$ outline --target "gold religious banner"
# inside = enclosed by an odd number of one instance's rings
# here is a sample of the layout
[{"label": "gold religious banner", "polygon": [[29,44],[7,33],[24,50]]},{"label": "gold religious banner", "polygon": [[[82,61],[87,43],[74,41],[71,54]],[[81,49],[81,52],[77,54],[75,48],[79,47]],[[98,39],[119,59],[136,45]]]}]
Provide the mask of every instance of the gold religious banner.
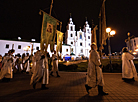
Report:
[{"label": "gold religious banner", "polygon": [[[41,39],[41,50],[45,50],[43,49],[47,50],[48,44],[50,44],[50,49],[53,53],[55,40],[57,25],[57,20],[48,14],[47,13],[43,13],[43,20],[42,24]],[[44,45],[45,43],[45,47]]]},{"label": "gold religious banner", "polygon": [[[57,50],[56,48],[57,52],[62,49],[63,34],[65,34],[57,30]],[[60,52],[62,52],[61,50]]]}]

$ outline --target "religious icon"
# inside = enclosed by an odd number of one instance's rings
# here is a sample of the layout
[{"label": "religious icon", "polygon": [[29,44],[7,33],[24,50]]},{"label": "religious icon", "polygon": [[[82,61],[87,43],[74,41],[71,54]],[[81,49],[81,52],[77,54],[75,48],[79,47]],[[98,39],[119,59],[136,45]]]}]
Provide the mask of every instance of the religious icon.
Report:
[{"label": "religious icon", "polygon": [[52,33],[53,25],[49,23],[47,23],[47,30],[46,31],[50,33]]}]

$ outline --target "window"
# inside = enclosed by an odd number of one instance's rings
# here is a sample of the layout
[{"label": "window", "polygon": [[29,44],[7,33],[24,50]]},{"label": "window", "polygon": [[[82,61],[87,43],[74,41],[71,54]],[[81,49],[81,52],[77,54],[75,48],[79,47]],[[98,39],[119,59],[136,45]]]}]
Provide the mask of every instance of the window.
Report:
[{"label": "window", "polygon": [[6,48],[9,48],[9,44],[6,44]]},{"label": "window", "polygon": [[70,43],[73,44],[73,42]]},{"label": "window", "polygon": [[71,25],[71,31],[73,31],[73,27]]},{"label": "window", "polygon": [[66,52],[68,52],[68,49],[66,49]]},{"label": "window", "polygon": [[88,45],[90,46],[90,42]]},{"label": "window", "polygon": [[73,37],[73,34],[71,34],[71,37]]},{"label": "window", "polygon": [[21,45],[18,45],[18,49],[21,49]]},{"label": "window", "polygon": [[136,41],[134,39],[134,45],[136,48]]},{"label": "window", "polygon": [[81,53],[83,53],[83,49],[81,49]]},{"label": "window", "polygon": [[39,47],[36,47],[36,50],[39,50]]},{"label": "window", "polygon": [[80,43],[80,46],[82,46],[82,43]]},{"label": "window", "polygon": [[88,36],[88,39],[90,39],[90,36]]},{"label": "window", "polygon": [[73,52],[73,48],[71,48],[71,52]]},{"label": "window", "polygon": [[82,33],[80,33],[80,39],[82,39]]},{"label": "window", "polygon": [[89,33],[89,29],[87,29],[88,34]]}]

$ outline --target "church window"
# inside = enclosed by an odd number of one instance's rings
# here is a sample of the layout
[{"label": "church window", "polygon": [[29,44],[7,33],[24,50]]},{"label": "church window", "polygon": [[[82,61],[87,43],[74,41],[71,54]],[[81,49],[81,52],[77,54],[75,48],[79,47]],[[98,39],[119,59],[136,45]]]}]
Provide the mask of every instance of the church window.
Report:
[{"label": "church window", "polygon": [[39,47],[36,47],[36,50],[39,50]]},{"label": "church window", "polygon": [[9,44],[6,44],[6,48],[9,48]]},{"label": "church window", "polygon": [[80,46],[82,46],[82,43],[80,43]]},{"label": "church window", "polygon": [[90,36],[88,36],[88,39],[90,39]]},{"label": "church window", "polygon": [[88,34],[89,33],[89,29],[87,29]]},{"label": "church window", "polygon": [[134,39],[134,45],[136,48],[136,41]]},{"label": "church window", "polygon": [[68,52],[68,49],[66,49],[66,52]]},{"label": "church window", "polygon": [[21,45],[18,45],[18,49],[21,49]]},{"label": "church window", "polygon": [[81,49],[81,53],[83,53],[83,49]]},{"label": "church window", "polygon": [[71,31],[73,31],[73,27],[71,25]]},{"label": "church window", "polygon": [[90,46],[90,42],[88,45]]},{"label": "church window", "polygon": [[82,33],[80,33],[80,39],[82,39]]},{"label": "church window", "polygon": [[70,43],[73,44],[73,42]]},{"label": "church window", "polygon": [[71,48],[71,52],[73,52],[73,48]]},{"label": "church window", "polygon": [[71,34],[71,37],[73,37],[73,34]]}]

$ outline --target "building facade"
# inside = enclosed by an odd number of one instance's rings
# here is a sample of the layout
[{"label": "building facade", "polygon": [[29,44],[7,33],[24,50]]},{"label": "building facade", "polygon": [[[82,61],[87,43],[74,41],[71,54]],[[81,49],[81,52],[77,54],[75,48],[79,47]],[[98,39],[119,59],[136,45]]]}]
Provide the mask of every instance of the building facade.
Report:
[{"label": "building facade", "polygon": [[126,44],[129,50],[131,50],[133,54],[137,54],[138,56],[138,37],[133,37],[135,38],[131,38],[131,39],[126,41]]},{"label": "building facade", "polygon": [[67,30],[65,34],[65,43],[71,45],[71,53],[74,53],[76,57],[77,56],[82,56],[89,57],[89,52],[91,48],[90,49],[91,42],[91,38],[92,34],[91,33],[91,29],[88,23],[88,21],[86,21],[84,27],[82,31],[80,27],[80,30],[76,32],[74,23],[73,22],[71,17],[69,20],[69,22],[67,26]]}]

